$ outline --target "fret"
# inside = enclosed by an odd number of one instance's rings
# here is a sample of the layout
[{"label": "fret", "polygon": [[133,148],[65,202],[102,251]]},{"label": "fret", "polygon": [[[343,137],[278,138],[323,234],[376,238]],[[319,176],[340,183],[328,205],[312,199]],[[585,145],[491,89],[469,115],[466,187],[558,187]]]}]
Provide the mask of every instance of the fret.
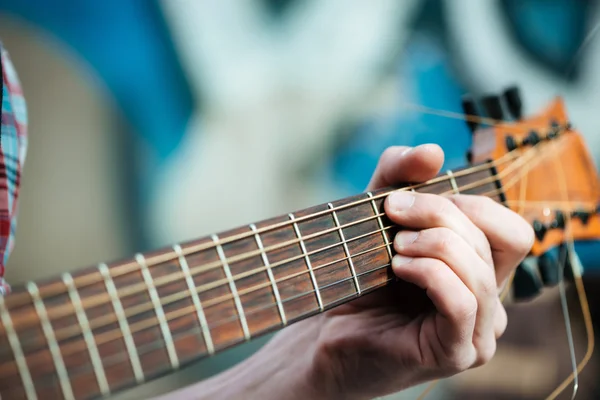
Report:
[{"label": "fret", "polygon": [[99,388],[102,394],[106,396],[106,395],[110,394],[110,388],[106,378],[103,364],[99,354],[95,339],[78,292],[74,284],[72,276],[68,273],[63,273],[63,281],[67,287],[70,299],[76,313],[77,319],[81,327],[83,337],[86,343]]},{"label": "fret", "polygon": [[4,327],[13,353],[19,374],[21,377],[24,389],[28,400],[37,400],[37,396],[31,375],[21,345],[19,338],[15,331],[9,312],[4,302],[4,297],[0,295],[0,318]]},{"label": "fret", "polygon": [[170,328],[165,316],[163,307],[159,296],[153,281],[152,276],[147,266],[145,258],[142,254],[138,253],[135,257],[136,262],[140,265],[142,275],[146,284],[160,327],[172,367],[174,369],[179,369],[179,359],[176,352]]},{"label": "fret", "polygon": [[62,391],[63,395],[66,400],[74,400],[74,397],[69,377],[62,356],[59,345],[54,334],[54,330],[49,319],[45,306],[39,294],[38,286],[32,282],[27,283],[27,289],[31,296],[43,330],[53,361]]},{"label": "fret", "polygon": [[173,245],[173,249],[178,257],[180,266],[185,276],[192,300],[196,309],[198,318],[206,347],[209,354],[214,355],[215,351],[211,333],[208,324],[203,308],[186,259],[180,245]]},{"label": "fret", "polygon": [[448,177],[449,177],[452,188],[455,194],[460,194],[460,193],[456,180],[452,171],[448,169],[447,173]]},{"label": "fret", "polygon": [[234,300],[241,325],[245,339],[248,340],[250,339],[250,334],[245,314],[240,297],[239,295],[228,263],[218,237],[215,233],[211,237],[216,247],[217,252],[220,260],[222,264],[223,270],[229,283],[230,290]]},{"label": "fret", "polygon": [[107,291],[111,299],[114,310],[118,320],[119,326],[123,336],[136,381],[138,384],[143,383],[145,379],[139,357],[127,319],[115,285],[107,265],[105,264],[99,264],[98,269],[103,277]]},{"label": "fret", "polygon": [[264,265],[267,269],[267,273],[273,289],[273,293],[277,304],[281,320],[283,325],[287,325],[287,320],[284,309],[283,305],[277,285],[266,253],[256,226],[254,224],[250,224],[249,227],[254,232],[254,236],[263,261]]},{"label": "fret", "polygon": [[361,289],[359,284],[358,279],[354,265],[343,231],[340,224],[334,207],[332,203],[328,203],[328,207],[331,211],[336,227],[337,227],[348,262],[354,281],[356,289],[359,295],[361,294]]},{"label": "fret", "polygon": [[371,200],[370,201],[371,204],[374,212],[374,215],[377,216],[377,221],[383,237],[389,257],[390,262],[393,256],[391,249],[391,246],[389,242],[388,237],[385,231],[385,227],[380,215],[379,216],[380,212],[373,198],[373,196],[372,192],[368,192],[367,195]]},{"label": "fret", "polygon": [[[485,195],[497,191],[501,186],[495,178],[494,173],[495,170],[490,168],[484,168],[468,174],[455,175],[457,185],[461,187],[461,194],[476,195]],[[500,200],[502,196],[498,196]]]},{"label": "fret", "polygon": [[307,250],[297,223],[293,214],[291,213],[288,215],[291,221],[293,221],[293,225],[295,233],[299,241],[300,246],[305,259],[306,264],[313,284],[319,307],[320,311],[324,311],[323,301],[322,303],[321,294],[319,288],[312,266]]}]

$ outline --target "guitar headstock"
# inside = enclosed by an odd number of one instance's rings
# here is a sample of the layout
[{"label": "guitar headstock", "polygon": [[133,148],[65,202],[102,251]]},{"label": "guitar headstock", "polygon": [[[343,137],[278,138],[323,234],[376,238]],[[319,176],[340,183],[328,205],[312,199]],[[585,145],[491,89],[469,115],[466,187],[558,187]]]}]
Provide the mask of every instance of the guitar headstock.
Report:
[{"label": "guitar headstock", "polygon": [[[469,156],[471,162],[494,160],[503,188],[506,205],[529,221],[533,226],[536,236],[530,255],[538,257],[540,269],[549,269],[547,254],[550,250],[563,245],[570,241],[600,240],[600,183],[597,170],[583,137],[569,122],[562,98],[555,99],[541,112],[536,115],[523,118],[520,111],[520,99],[517,89],[511,88],[501,96],[486,96],[482,102],[487,115],[493,120],[478,128],[476,121],[487,123],[483,118],[471,118],[470,126],[473,130],[473,146]],[[465,112],[471,115],[475,114],[474,102],[467,99],[464,103]],[[544,276],[548,271],[536,271],[544,284],[549,284]],[[505,121],[506,114],[512,114],[512,121]],[[550,279],[553,284],[557,279]]]}]

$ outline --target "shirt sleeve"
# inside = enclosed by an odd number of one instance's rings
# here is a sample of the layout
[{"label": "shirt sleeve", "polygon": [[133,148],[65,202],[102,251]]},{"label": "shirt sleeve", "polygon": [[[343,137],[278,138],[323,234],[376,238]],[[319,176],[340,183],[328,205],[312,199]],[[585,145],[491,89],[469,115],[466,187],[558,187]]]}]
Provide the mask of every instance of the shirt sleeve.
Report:
[{"label": "shirt sleeve", "polygon": [[2,87],[0,99],[1,103],[0,158],[0,295],[8,293],[11,289],[4,279],[6,263],[14,246],[17,219],[18,199],[22,169],[25,161],[27,145],[27,109],[21,86],[8,54],[0,41],[0,71]]}]

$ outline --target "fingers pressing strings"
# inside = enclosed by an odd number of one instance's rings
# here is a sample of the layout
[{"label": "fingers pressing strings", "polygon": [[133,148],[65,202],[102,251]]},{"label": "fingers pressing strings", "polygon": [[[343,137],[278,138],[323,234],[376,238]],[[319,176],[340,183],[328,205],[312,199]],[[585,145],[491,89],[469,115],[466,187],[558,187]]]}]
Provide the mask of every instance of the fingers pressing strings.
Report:
[{"label": "fingers pressing strings", "polygon": [[[509,158],[508,156],[506,162],[510,162],[513,159],[518,158],[513,155],[513,157]],[[374,270],[385,268],[389,267],[389,264],[376,268]],[[140,325],[140,329],[143,329],[148,327],[152,324],[146,323],[143,328]],[[438,178],[433,181],[442,181],[440,180],[442,179]],[[482,180],[486,182],[487,184],[489,180]],[[381,195],[381,196],[389,194],[389,192],[387,193]],[[174,317],[176,316],[168,316],[170,317],[169,319]],[[422,185],[416,185],[418,186],[422,186],[425,184],[420,184]],[[223,321],[218,321],[219,324]],[[82,351],[86,351],[83,348]],[[460,173],[466,173],[464,172],[460,171],[462,172]],[[289,299],[290,301],[294,299]],[[368,271],[366,272],[370,272],[372,271]],[[233,318],[234,320],[237,318]]]},{"label": "fingers pressing strings", "polygon": [[[340,205],[333,208],[296,218],[292,221],[285,221],[260,228],[256,230],[229,236],[220,239],[219,245],[223,245],[281,228],[288,228],[295,223],[299,223],[335,212],[383,198],[392,191],[386,191],[370,197]],[[210,242],[186,247],[181,254],[167,253],[151,257],[146,260],[146,265],[150,267],[170,261],[176,261],[179,257],[192,255],[202,251],[216,248],[218,245]],[[454,177],[464,176],[495,167],[499,167],[521,157],[521,149],[516,149],[495,161],[478,165],[455,173]],[[110,272],[112,279],[132,272],[139,271],[140,267],[136,260],[110,268]],[[57,295],[66,294],[67,290],[63,284],[58,283],[42,288],[40,295],[44,298],[49,298]],[[397,190],[416,190],[439,182],[448,181],[453,178],[446,176],[441,176],[418,184],[414,184]],[[78,290],[101,281],[96,276],[84,275],[76,278],[74,284]],[[27,293],[15,293],[11,295],[10,302],[11,307],[28,304],[31,299]],[[228,259],[229,262],[234,262],[261,254],[261,251],[257,251]],[[290,245],[299,243],[299,238],[265,249],[266,252]],[[222,268],[222,262],[215,262],[206,266],[206,268]],[[485,183],[495,182],[493,179],[486,179]],[[180,274],[172,279],[181,278]],[[141,284],[138,289],[142,289]]]},{"label": "fingers pressing strings", "polygon": [[[147,321],[142,324],[141,323],[137,330],[145,329],[151,326],[155,326],[156,322],[154,318],[152,322]],[[390,267],[388,263],[386,265],[376,268],[371,271],[367,271],[367,273],[384,268]],[[121,337],[117,334],[110,338],[107,337],[106,339],[114,340],[116,338]],[[176,315],[167,315],[168,320],[170,320],[177,317]],[[225,321],[217,321],[217,324],[221,324],[226,322]],[[484,184],[488,183],[488,180],[483,180],[482,184]],[[84,351],[86,350],[82,347],[81,349],[77,349],[79,351]],[[439,177],[438,179],[434,181],[440,181]],[[247,291],[250,292],[252,288],[251,288]],[[287,299],[291,301],[295,299]],[[185,292],[184,295],[187,295],[187,292]],[[184,311],[189,312],[189,309]],[[507,160],[510,162],[511,160],[512,159]],[[136,310],[140,312],[142,311],[140,310]],[[237,318],[231,318],[234,320]],[[73,350],[76,350],[74,347]],[[390,193],[385,193],[388,194]],[[375,250],[377,249],[372,249]],[[229,318],[228,321],[230,320]]]},{"label": "fingers pressing strings", "polygon": [[[265,252],[277,250],[289,246],[298,244],[302,240],[312,239],[338,230],[337,227],[324,230],[295,239],[227,258],[229,264],[258,256]],[[293,220],[297,223],[325,215],[331,215],[333,211],[337,211],[354,206],[371,202],[389,195],[392,190],[349,203],[338,206],[303,217],[299,217]],[[284,227],[288,227],[292,224],[283,222],[243,234],[236,235],[232,238],[228,237],[222,240],[221,244],[229,243],[237,239],[251,237],[262,231]],[[154,257],[146,260],[146,265],[150,267],[166,261],[176,260],[182,256],[193,254],[189,247],[175,255],[174,259],[171,255]],[[454,176],[458,177],[488,169],[494,166],[500,166],[504,163],[511,162],[513,158],[507,158],[505,160],[489,164],[480,165],[469,169],[457,172]],[[139,264],[131,263],[114,267],[111,271],[111,277],[114,278],[129,272],[139,271]],[[194,275],[223,267],[222,261],[216,261],[192,268],[190,272]],[[147,290],[145,284],[141,283],[128,286],[120,290],[120,296],[127,296]],[[156,279],[155,286],[159,286],[170,283],[183,277],[183,272],[179,271]],[[422,188],[432,184],[448,180],[447,176],[441,176],[424,183],[413,185],[399,190],[404,191]],[[96,306],[107,301],[106,296],[100,294],[85,299],[86,307]],[[52,309],[51,313],[53,317],[61,317],[69,314],[72,310],[67,306],[60,306]],[[363,222],[380,218],[383,213],[345,224],[341,228],[349,227]],[[233,278],[244,278],[249,274],[263,272],[268,267],[263,265],[257,269],[248,271]],[[491,177],[479,180],[480,186],[493,182],[498,178]],[[24,302],[16,300],[10,303],[11,307],[27,304],[30,300]],[[68,293],[63,284],[59,293],[43,296],[47,298],[52,295]],[[203,245],[202,250],[213,248],[213,245]],[[225,284],[225,280],[212,283],[209,285]],[[134,270],[122,268],[130,265],[135,266]],[[282,260],[281,265],[296,259]],[[93,278],[91,283],[97,283],[103,281]],[[468,188],[476,188],[477,185],[469,184]],[[203,286],[202,289],[207,290],[213,286]],[[510,172],[510,168],[506,168],[505,173]],[[85,286],[77,285],[78,290]],[[316,253],[326,248],[315,250]],[[201,246],[192,246],[193,249]],[[497,176],[503,177],[502,173]]]},{"label": "fingers pressing strings", "polygon": [[[57,339],[60,340],[79,334],[79,328],[76,332],[74,328],[70,333],[72,334],[67,337],[68,332],[66,327],[64,331],[57,334]],[[182,299],[188,295],[188,292],[182,292],[184,293],[179,293],[168,299],[169,302],[169,303],[163,303],[163,305]],[[129,317],[133,315],[136,315],[145,311],[147,311],[148,306],[146,304],[145,308],[140,308],[145,306],[143,305],[134,310],[130,310],[131,314],[126,315]],[[100,326],[104,326],[99,323],[105,323],[103,324],[109,323],[108,318],[104,318],[108,320],[99,321],[95,320],[91,321],[91,328],[94,329]],[[223,298],[215,299],[211,305],[216,305],[223,301],[230,300],[232,296],[227,296],[227,299]],[[258,289],[255,287],[248,289],[240,294],[246,294]],[[166,315],[169,319],[177,317],[176,316]],[[198,287],[196,289],[199,293],[202,287]],[[281,279],[284,280],[289,278],[287,276]],[[114,322],[114,318],[111,318],[110,322]],[[147,327],[146,323],[143,327]],[[51,313],[54,314],[54,313],[51,309]],[[167,299],[163,299],[165,302]],[[373,251],[377,249],[372,249]],[[336,261],[341,261],[340,259]],[[382,216],[383,214],[378,215]],[[379,232],[381,231],[376,231]],[[323,267],[325,266],[320,266]]]},{"label": "fingers pressing strings", "polygon": [[[526,184],[526,180],[529,172],[536,166],[543,161],[548,153],[544,153],[535,157],[531,156],[532,150],[529,155],[532,157],[521,157],[511,164],[510,171],[505,170],[502,179],[507,178],[513,171],[516,172],[515,177],[508,182],[503,184],[502,191],[506,190],[520,182],[521,184],[521,197],[517,202],[508,200],[506,205],[513,209],[516,208],[519,214],[523,214],[525,208],[538,208],[542,206],[547,206],[547,203],[528,202],[524,198],[526,191],[522,189]],[[502,304],[510,292],[512,286],[514,275],[514,270],[509,276],[504,285],[499,297],[499,308],[506,319],[506,312],[502,306]],[[588,333],[588,351],[585,358],[589,359],[591,355],[590,349],[593,349],[593,337],[591,320],[586,319],[586,329]],[[429,383],[416,400],[424,400],[435,388],[440,381],[434,381]],[[585,292],[581,283],[577,285],[582,305],[582,309],[587,309],[589,315],[589,308],[585,299]],[[562,392],[566,386],[571,382],[567,378],[561,386],[557,388],[553,394],[549,399],[552,399]],[[500,190],[494,190],[482,194],[485,196],[494,197],[500,194]],[[496,328],[496,336],[499,337],[503,334],[506,324],[502,324],[502,329]],[[588,208],[593,209],[596,204],[590,204]],[[445,195],[451,196],[454,192],[446,192]],[[503,282],[500,279],[499,283]]]},{"label": "fingers pressing strings", "polygon": [[[497,161],[493,165],[497,166],[507,162],[511,162],[521,156],[520,152],[516,151],[513,151]],[[172,257],[165,260],[155,259],[148,263],[148,266],[150,266],[170,260],[174,258]],[[231,241],[237,240],[243,237],[251,236],[249,234],[241,234],[234,237],[225,238],[226,240]],[[129,271],[121,271],[122,274],[136,270],[138,266],[133,263],[129,264]],[[185,250],[189,254],[202,250],[195,248],[189,248]],[[426,183],[418,185],[414,185],[410,188],[406,188],[405,190],[418,188],[428,184]],[[55,290],[53,294],[61,294],[64,290]],[[266,231],[268,229],[276,229],[276,226],[262,228]],[[432,180],[433,181],[441,181],[449,178],[442,178],[444,177]],[[389,192],[385,193],[381,193],[378,197],[383,197],[389,194]],[[369,201],[372,199],[366,199],[356,203]],[[460,173],[468,173],[468,169],[464,171]],[[479,168],[484,168],[487,166],[479,166]],[[306,219],[314,217],[313,215],[306,218]],[[284,226],[288,224],[282,223],[281,226]],[[469,169],[472,171],[477,167]],[[390,265],[386,265],[382,267],[387,267]],[[88,284],[96,283],[94,281]],[[350,204],[345,206],[351,206]],[[330,213],[333,210],[329,210]],[[123,265],[118,267],[124,267]]]}]

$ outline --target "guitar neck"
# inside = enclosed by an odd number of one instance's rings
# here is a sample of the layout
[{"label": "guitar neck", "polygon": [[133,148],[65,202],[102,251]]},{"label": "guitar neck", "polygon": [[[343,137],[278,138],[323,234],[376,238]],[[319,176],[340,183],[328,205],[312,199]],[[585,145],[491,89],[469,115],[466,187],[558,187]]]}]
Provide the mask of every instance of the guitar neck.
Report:
[{"label": "guitar neck", "polygon": [[[397,229],[384,215],[383,203],[386,194],[394,189],[383,189],[325,204],[158,251],[137,255],[130,259],[108,265],[102,264],[41,282],[30,282],[14,289],[13,293],[0,300],[0,393],[3,399],[85,399],[99,397],[148,381],[223,350],[324,311],[393,282],[390,266],[393,249],[391,244]],[[427,183],[414,186],[418,192],[436,193],[488,194],[498,201],[502,200],[500,181],[490,162],[478,166],[445,174]]]}]

